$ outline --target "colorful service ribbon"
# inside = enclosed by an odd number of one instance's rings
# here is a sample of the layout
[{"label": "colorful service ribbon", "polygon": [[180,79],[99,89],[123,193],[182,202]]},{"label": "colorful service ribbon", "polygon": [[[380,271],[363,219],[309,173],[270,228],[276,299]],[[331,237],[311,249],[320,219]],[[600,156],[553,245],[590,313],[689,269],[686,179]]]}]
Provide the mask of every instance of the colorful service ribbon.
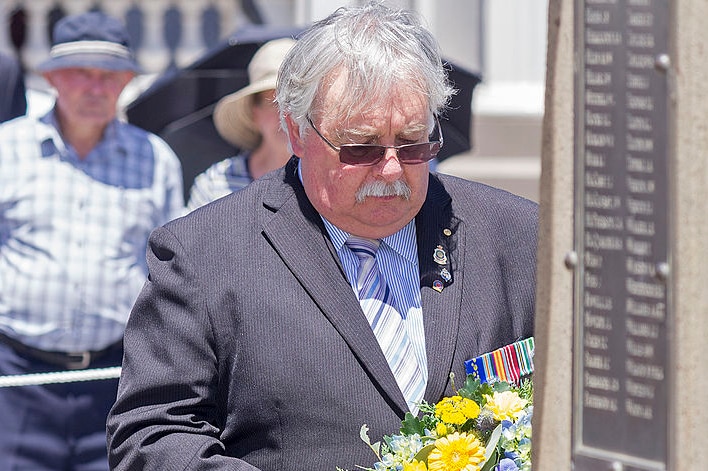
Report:
[{"label": "colorful service ribbon", "polygon": [[470,360],[465,361],[465,365],[467,373],[476,375],[482,383],[498,381],[505,381],[511,383],[518,383],[521,378],[532,373],[533,369],[534,338],[530,337],[516,342]]}]

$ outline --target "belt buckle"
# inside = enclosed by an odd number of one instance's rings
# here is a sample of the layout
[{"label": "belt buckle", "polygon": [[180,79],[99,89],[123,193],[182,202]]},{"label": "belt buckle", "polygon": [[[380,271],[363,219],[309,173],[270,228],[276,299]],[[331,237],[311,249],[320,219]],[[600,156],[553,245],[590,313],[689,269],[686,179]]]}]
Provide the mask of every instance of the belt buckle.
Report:
[{"label": "belt buckle", "polygon": [[91,356],[92,356],[90,351],[84,351],[82,352],[71,352],[67,354],[67,368],[71,370],[84,369],[88,367],[91,361]]}]

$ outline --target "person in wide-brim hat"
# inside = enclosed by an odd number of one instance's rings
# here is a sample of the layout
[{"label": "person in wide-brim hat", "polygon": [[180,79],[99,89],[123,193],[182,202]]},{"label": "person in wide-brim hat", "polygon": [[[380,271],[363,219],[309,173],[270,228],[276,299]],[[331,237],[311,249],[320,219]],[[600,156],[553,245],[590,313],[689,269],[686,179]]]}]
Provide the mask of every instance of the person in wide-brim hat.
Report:
[{"label": "person in wide-brim hat", "polygon": [[194,209],[218,198],[242,188],[261,176],[284,165],[290,157],[286,133],[281,129],[278,108],[274,100],[278,70],[285,56],[295,43],[293,38],[281,38],[267,42],[255,53],[248,66],[249,85],[223,98],[217,103],[213,116],[215,127],[222,138],[239,149],[239,154],[216,163],[196,177],[190,192],[188,209]]},{"label": "person in wide-brim hat", "polygon": [[261,92],[275,89],[278,69],[284,57],[296,41],[288,37],[267,42],[255,53],[248,67],[249,85],[221,99],[216,105],[213,117],[215,126],[221,137],[230,143],[243,150],[251,150],[257,147],[261,138],[261,133],[253,119],[252,106],[255,95]]}]

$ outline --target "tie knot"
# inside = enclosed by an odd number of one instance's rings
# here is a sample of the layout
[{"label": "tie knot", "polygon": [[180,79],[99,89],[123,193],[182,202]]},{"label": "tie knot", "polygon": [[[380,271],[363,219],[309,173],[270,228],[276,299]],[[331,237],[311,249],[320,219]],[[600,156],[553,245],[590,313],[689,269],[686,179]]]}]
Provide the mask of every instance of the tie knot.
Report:
[{"label": "tie knot", "polygon": [[345,243],[354,253],[359,259],[374,258],[380,244],[380,240],[376,239],[369,239],[350,235]]}]

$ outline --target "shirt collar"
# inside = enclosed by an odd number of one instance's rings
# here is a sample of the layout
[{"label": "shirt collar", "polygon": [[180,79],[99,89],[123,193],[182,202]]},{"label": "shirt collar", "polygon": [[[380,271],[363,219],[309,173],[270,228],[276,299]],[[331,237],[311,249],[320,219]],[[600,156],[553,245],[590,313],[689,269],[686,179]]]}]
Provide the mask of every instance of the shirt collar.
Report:
[{"label": "shirt collar", "polygon": [[[47,145],[52,145],[57,152],[61,154],[66,154],[67,150],[63,139],[59,131],[59,126],[56,114],[56,105],[38,120],[47,125],[46,134],[40,139],[45,150]],[[127,138],[121,135],[121,129],[117,117],[106,125],[102,139],[99,142],[96,147],[100,146],[106,139],[109,135],[111,137],[112,145],[117,152],[112,155],[125,155],[128,153],[127,148]]]}]

